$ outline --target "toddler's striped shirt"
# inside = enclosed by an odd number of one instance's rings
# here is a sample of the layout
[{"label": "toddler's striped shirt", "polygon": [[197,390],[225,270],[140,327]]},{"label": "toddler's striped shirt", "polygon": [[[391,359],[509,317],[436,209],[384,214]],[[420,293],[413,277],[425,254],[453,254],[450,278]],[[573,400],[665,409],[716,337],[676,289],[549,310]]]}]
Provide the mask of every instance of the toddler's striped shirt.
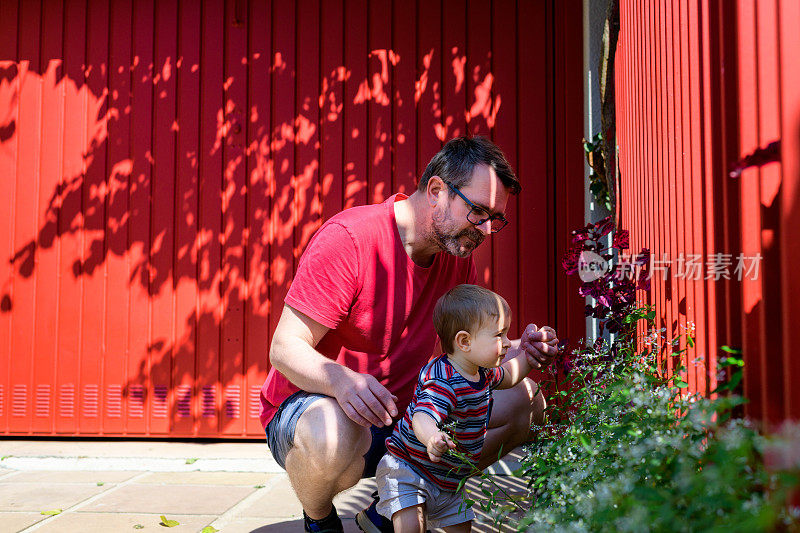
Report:
[{"label": "toddler's striped shirt", "polygon": [[457,443],[456,451],[464,453],[476,467],[479,460],[491,412],[492,392],[500,383],[504,375],[503,368],[479,368],[480,380],[476,383],[467,380],[452,366],[445,353],[429,362],[420,372],[415,392],[403,418],[398,422],[392,434],[386,441],[388,452],[408,463],[417,473],[435,483],[444,490],[454,491],[461,480],[472,472],[458,459],[446,453],[438,463],[430,461],[425,445],[418,440],[412,429],[412,418],[416,412],[423,412],[432,418],[440,429],[454,425],[447,433],[454,436]]}]

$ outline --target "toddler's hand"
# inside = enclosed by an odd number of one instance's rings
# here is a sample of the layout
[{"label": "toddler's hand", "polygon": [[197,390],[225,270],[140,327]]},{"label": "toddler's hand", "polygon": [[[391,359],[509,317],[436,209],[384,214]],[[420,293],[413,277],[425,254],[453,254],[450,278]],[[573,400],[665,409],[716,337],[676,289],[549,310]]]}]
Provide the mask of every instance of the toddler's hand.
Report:
[{"label": "toddler's hand", "polygon": [[439,462],[444,454],[449,449],[454,449],[456,446],[454,442],[443,432],[438,432],[431,436],[427,443],[427,451],[432,462]]}]

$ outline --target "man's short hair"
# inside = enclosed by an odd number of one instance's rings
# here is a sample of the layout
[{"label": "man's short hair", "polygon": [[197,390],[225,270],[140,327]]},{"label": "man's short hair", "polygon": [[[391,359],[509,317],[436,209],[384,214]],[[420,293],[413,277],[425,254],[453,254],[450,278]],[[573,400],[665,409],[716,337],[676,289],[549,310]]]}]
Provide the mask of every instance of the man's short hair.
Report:
[{"label": "man's short hair", "polygon": [[[521,190],[521,185],[514,172],[500,148],[489,140],[481,136],[469,137],[460,137],[450,140],[430,161],[418,184],[418,191],[424,191],[431,176],[438,176],[458,189],[469,184],[475,166],[483,164],[492,167],[503,185],[513,194],[518,194]],[[450,191],[450,196],[454,196],[454,192]]]},{"label": "man's short hair", "polygon": [[442,348],[447,353],[453,354],[454,348],[453,342],[457,333],[463,330],[474,334],[490,320],[498,321],[501,317],[510,317],[510,307],[504,298],[490,290],[472,284],[461,284],[451,289],[438,300],[434,308],[433,319],[435,329],[440,339]]}]

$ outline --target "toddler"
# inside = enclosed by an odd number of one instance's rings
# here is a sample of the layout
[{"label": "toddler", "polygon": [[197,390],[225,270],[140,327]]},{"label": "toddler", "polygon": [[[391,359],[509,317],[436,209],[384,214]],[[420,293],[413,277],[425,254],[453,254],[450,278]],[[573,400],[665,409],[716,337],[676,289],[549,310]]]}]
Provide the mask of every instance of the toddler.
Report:
[{"label": "toddler", "polygon": [[492,291],[473,285],[463,284],[452,289],[438,300],[433,315],[434,325],[445,353],[433,359],[420,371],[414,396],[405,413],[386,442],[388,452],[379,463],[376,474],[380,499],[377,505],[378,512],[391,519],[396,533],[424,532],[426,528],[442,528],[448,533],[469,532],[474,515],[472,509],[468,509],[457,489],[462,479],[471,475],[474,469],[447,451],[455,450],[467,458],[472,465],[478,465],[492,407],[492,390],[513,387],[534,368],[523,350],[510,361],[502,362],[511,344],[507,336],[510,324],[510,310],[506,301]]}]

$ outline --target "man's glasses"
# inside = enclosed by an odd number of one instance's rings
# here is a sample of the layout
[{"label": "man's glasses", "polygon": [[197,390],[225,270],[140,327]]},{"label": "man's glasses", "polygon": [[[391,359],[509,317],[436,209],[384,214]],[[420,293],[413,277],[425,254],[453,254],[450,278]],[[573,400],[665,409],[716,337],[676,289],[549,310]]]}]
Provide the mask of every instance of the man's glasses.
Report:
[{"label": "man's glasses", "polygon": [[500,231],[508,224],[508,220],[501,214],[490,215],[486,210],[476,205],[460,192],[458,188],[447,182],[445,182],[452,191],[462,198],[467,205],[471,208],[467,216],[467,220],[472,224],[476,226],[484,225],[487,221],[491,221],[491,233],[495,233]]}]

